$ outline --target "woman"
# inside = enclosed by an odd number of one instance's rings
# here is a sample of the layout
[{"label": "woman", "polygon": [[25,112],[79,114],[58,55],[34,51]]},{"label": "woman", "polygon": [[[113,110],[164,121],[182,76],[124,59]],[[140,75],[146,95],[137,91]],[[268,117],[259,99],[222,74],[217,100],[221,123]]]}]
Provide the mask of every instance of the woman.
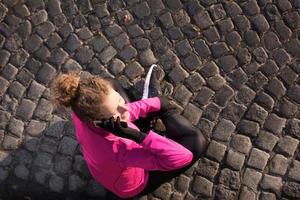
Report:
[{"label": "woman", "polygon": [[[81,78],[78,72],[72,72],[68,74],[59,74],[51,85],[51,92],[54,105],[62,105],[71,108],[73,112],[72,116],[76,131],[76,138],[81,146],[83,155],[91,174],[97,182],[113,193],[122,198],[130,198],[143,195],[153,191],[163,183],[185,171],[197,161],[204,151],[208,142],[203,135],[186,119],[177,113],[176,109],[171,103],[168,97],[164,96],[151,97],[146,99],[131,102],[125,91],[117,82],[112,79],[107,79],[96,76],[92,76]],[[145,118],[156,115],[159,116],[163,122],[166,128],[166,137],[161,136],[150,129],[144,127],[140,129],[133,123],[140,118]]]}]

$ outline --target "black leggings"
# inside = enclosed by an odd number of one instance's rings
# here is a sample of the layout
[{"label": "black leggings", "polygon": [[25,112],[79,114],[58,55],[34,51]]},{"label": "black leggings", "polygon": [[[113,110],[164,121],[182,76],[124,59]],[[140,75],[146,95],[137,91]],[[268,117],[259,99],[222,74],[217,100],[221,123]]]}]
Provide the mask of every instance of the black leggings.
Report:
[{"label": "black leggings", "polygon": [[[135,197],[139,197],[152,192],[156,189],[162,184],[179,175],[184,172],[192,166],[200,157],[204,152],[207,146],[207,141],[203,134],[196,128],[184,117],[179,114],[174,110],[170,110],[159,116],[163,122],[166,128],[166,137],[171,139],[182,145],[193,153],[193,159],[191,163],[185,167],[176,170],[168,171],[149,171],[149,178],[148,183],[145,189],[139,194]],[[130,92],[123,89],[119,83],[113,79],[109,79],[113,84],[114,89],[123,97],[126,103],[132,101],[136,101],[136,99],[130,98],[127,94]]]}]

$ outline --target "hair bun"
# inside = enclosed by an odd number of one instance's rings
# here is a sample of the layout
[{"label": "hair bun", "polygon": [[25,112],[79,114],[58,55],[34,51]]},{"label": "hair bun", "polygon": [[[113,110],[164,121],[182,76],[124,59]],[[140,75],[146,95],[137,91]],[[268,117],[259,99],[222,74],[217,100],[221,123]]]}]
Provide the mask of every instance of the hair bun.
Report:
[{"label": "hair bun", "polygon": [[72,101],[76,96],[80,80],[79,72],[71,72],[67,74],[59,74],[54,80],[52,84],[50,89],[53,103],[56,105],[59,104],[67,107],[71,106]]}]

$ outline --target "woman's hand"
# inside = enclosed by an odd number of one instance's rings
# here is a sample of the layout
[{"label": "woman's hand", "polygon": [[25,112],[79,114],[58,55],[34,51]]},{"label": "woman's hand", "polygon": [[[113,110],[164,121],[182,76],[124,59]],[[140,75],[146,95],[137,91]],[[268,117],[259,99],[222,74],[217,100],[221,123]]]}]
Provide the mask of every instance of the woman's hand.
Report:
[{"label": "woman's hand", "polygon": [[127,122],[120,121],[120,117],[117,117],[116,121],[112,116],[111,118],[103,120],[101,120],[101,123],[96,123],[96,125],[118,136],[130,139],[136,141],[137,143],[141,143],[145,137],[146,135],[146,133],[145,133],[129,127],[128,126]]}]

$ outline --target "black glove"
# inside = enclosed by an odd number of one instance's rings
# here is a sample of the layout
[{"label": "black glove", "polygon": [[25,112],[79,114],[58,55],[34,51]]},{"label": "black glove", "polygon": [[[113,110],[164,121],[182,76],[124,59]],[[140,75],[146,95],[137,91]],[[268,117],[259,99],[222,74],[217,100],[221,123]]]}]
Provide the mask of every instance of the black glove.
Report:
[{"label": "black glove", "polygon": [[130,139],[138,143],[141,143],[147,135],[146,133],[142,132],[132,128],[128,127],[128,124],[125,122],[121,122],[119,117],[118,116],[116,121],[112,116],[111,118],[103,120],[100,120],[102,121],[94,123],[98,126],[108,131],[113,133],[118,136]]}]

